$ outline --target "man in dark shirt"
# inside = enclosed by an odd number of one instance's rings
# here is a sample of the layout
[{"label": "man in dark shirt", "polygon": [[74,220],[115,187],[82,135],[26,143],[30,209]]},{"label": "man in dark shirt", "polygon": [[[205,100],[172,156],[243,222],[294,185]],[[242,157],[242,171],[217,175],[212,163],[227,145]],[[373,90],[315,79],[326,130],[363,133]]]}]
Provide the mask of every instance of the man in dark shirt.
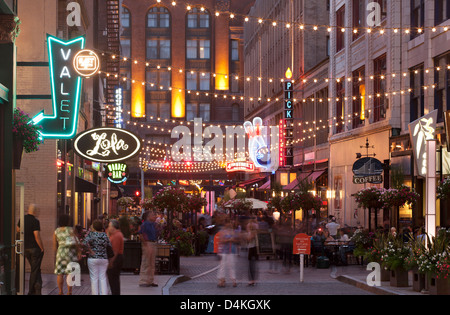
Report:
[{"label": "man in dark shirt", "polygon": [[[24,216],[24,255],[30,265],[31,270],[29,284],[29,291],[28,295],[40,295],[42,287],[41,266],[44,253],[44,248],[40,233],[40,222],[36,217],[38,209],[35,204],[30,204],[28,210],[28,214]],[[20,232],[20,221],[17,227],[17,231]]]},{"label": "man in dark shirt", "polygon": [[140,276],[139,285],[142,287],[158,286],[154,281],[154,280],[156,253],[157,229],[155,224],[156,216],[153,212],[149,212],[146,217],[146,219],[140,228],[139,232],[142,236],[142,259],[140,271]]}]

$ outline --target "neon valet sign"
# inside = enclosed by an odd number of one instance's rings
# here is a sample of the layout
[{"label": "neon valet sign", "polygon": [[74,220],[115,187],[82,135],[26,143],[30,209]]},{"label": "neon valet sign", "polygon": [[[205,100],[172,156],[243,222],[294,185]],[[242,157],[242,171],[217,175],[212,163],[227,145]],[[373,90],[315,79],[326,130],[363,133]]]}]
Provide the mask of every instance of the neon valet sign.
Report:
[{"label": "neon valet sign", "polygon": [[[226,162],[241,162],[252,163],[263,172],[269,172],[276,171],[279,166],[279,126],[264,126],[261,118],[255,118],[252,122],[248,121],[242,126],[225,126],[225,132],[220,126],[209,126],[203,129],[202,118],[194,118],[194,132],[192,133],[189,127],[185,126],[178,126],[173,129],[171,133],[171,138],[178,139],[171,148],[171,156],[173,161],[178,162],[183,161],[207,162],[216,161],[221,163]],[[247,152],[251,161],[247,161]]]},{"label": "neon valet sign", "polygon": [[30,121],[34,124],[42,125],[41,136],[44,139],[70,139],[74,137],[77,131],[78,119],[81,95],[82,83],[82,78],[91,76],[98,72],[99,66],[99,58],[94,52],[84,49],[85,43],[85,38],[83,36],[67,41],[62,40],[47,34],[47,46],[48,50],[50,79],[53,112],[52,115],[45,115],[43,110]]},{"label": "neon valet sign", "polygon": [[427,140],[431,140],[435,138],[436,125],[438,110],[435,110],[413,122],[408,125],[409,129],[410,136],[417,167],[418,173],[421,177],[426,177],[427,171],[427,161],[426,146]]}]

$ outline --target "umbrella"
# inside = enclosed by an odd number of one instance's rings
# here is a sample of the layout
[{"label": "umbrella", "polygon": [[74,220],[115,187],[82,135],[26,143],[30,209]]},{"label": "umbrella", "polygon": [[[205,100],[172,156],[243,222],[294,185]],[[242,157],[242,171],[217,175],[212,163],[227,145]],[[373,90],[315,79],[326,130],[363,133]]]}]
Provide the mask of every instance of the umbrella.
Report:
[{"label": "umbrella", "polygon": [[[252,202],[253,207],[251,208],[256,209],[264,209],[264,210],[268,208],[266,202],[257,199],[251,198],[246,198],[243,200]],[[233,207],[233,202],[238,200],[234,199],[236,200],[231,200],[227,202],[225,206],[226,208],[230,208]]]}]

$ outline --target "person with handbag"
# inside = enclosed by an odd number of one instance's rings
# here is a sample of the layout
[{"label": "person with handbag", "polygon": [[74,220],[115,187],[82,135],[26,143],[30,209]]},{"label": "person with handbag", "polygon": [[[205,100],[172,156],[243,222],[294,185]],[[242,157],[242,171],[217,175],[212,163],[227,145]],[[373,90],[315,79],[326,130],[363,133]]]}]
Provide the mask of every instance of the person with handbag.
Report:
[{"label": "person with handbag", "polygon": [[107,234],[103,230],[103,222],[99,220],[95,220],[92,225],[93,230],[85,237],[83,244],[88,247],[89,255],[88,260],[88,265],[91,284],[91,295],[108,295],[108,286],[107,271],[109,263],[109,260],[113,254],[110,240]]},{"label": "person with handbag", "polygon": [[[56,253],[56,259],[54,272],[57,276],[57,283],[59,291],[59,295],[63,295],[64,276],[72,273],[72,264],[77,263],[81,258],[81,254],[80,245],[73,228],[70,224],[70,217],[64,214],[59,217],[58,228],[54,231],[53,239],[54,249]],[[68,281],[68,295],[72,295],[72,286],[70,286]]]}]

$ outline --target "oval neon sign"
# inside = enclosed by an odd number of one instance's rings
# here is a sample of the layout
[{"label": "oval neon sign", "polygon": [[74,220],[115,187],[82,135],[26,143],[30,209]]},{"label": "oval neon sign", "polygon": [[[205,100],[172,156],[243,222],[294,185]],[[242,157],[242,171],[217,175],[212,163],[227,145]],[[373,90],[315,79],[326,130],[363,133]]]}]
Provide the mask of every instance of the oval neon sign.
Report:
[{"label": "oval neon sign", "polygon": [[116,128],[104,127],[102,128],[96,128],[85,131],[77,136],[74,141],[74,148],[76,153],[86,159],[96,162],[110,163],[122,161],[130,159],[138,154],[141,148],[141,139],[130,131]]}]

